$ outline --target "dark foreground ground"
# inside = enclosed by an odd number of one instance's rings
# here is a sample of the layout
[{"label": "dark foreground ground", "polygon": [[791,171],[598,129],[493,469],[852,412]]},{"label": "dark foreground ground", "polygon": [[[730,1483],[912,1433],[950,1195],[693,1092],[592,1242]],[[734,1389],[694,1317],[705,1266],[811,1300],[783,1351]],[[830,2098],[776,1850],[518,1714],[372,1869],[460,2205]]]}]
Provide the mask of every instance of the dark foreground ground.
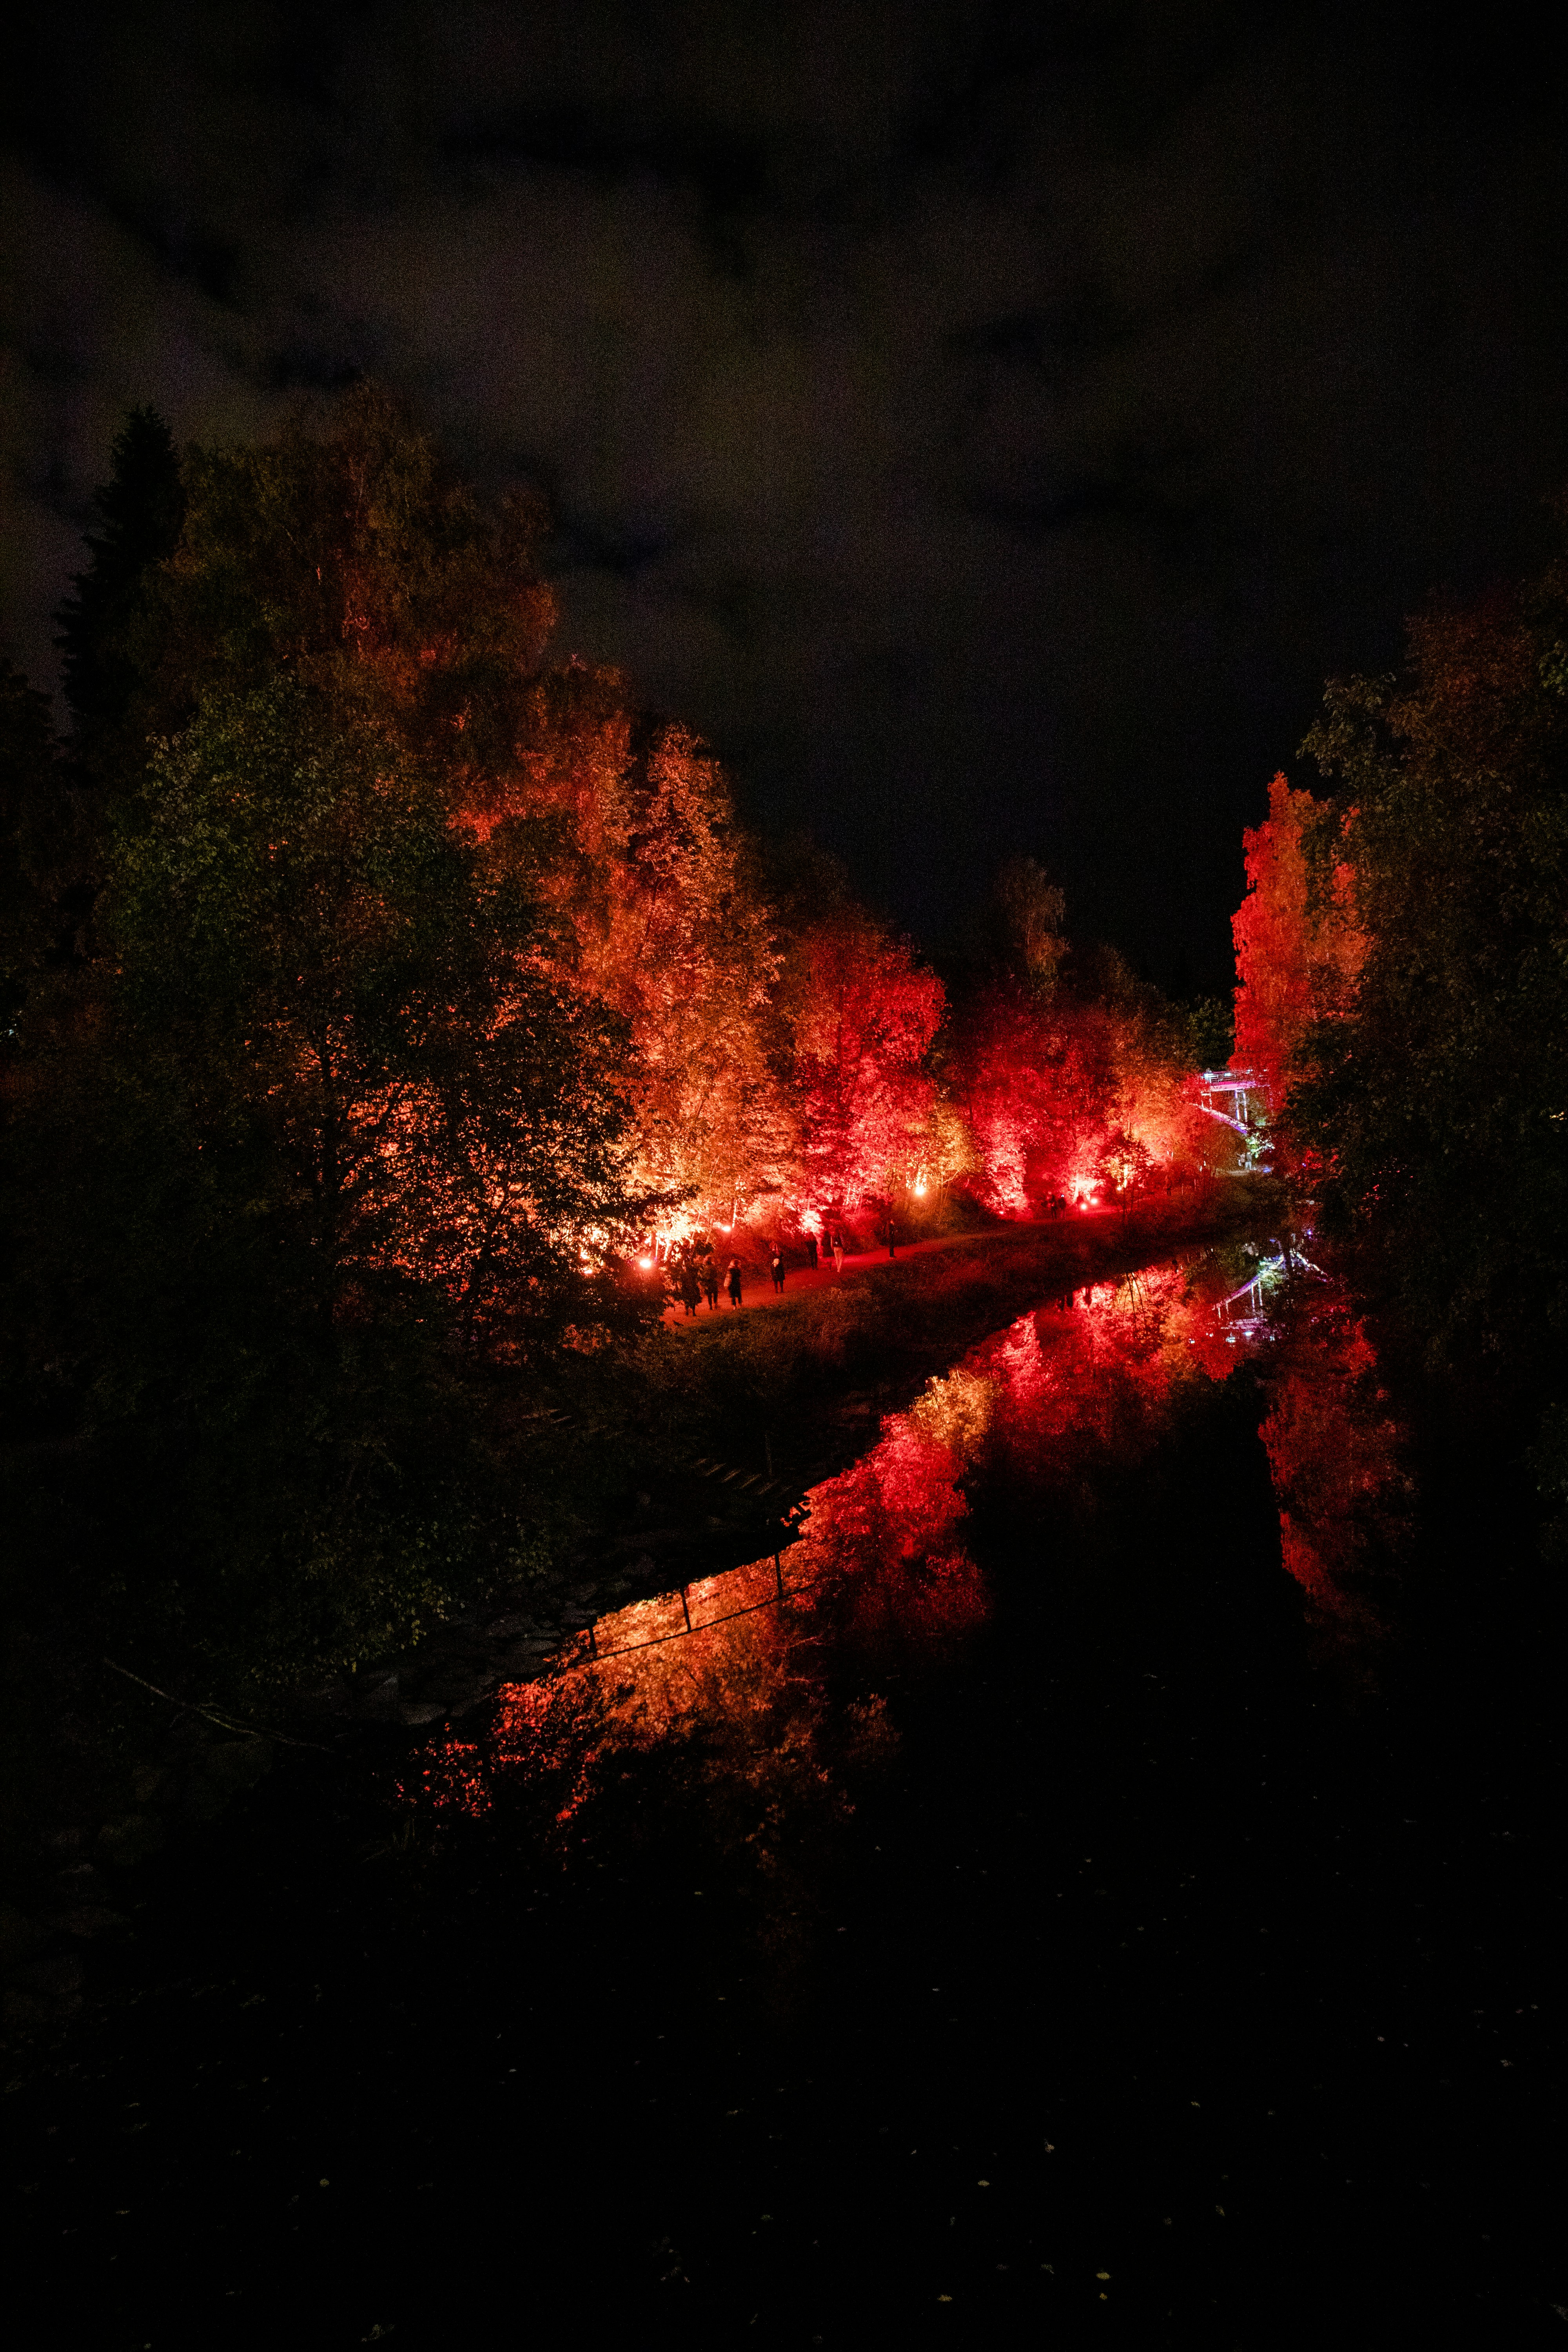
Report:
[{"label": "dark foreground ground", "polygon": [[[885,1733],[751,1776],[719,1751],[617,1751],[579,1809],[580,1768],[489,1777],[488,1811],[396,1806],[407,1748],[297,1761],[180,1852],[142,1866],[136,1937],[104,1947],[106,2009],[6,2101],[21,2213],[8,2272],[17,2344],[408,2346],[1022,2344],[1534,2346],[1568,2342],[1562,2220],[1564,1955],[1556,1675],[1528,1611],[1441,1633],[1358,1715],[1307,1664],[1299,1596],[1282,1574],[1252,1379],[1239,1376],[1184,1413],[1155,1454],[1062,1517],[978,1493],[969,1538],[990,1613],[932,1642],[893,1617],[799,1661],[821,1722],[880,1719]],[[1492,1500],[1443,1497],[1444,1544],[1509,1540]],[[483,1741],[428,1759],[442,1788],[486,1763]]]}]

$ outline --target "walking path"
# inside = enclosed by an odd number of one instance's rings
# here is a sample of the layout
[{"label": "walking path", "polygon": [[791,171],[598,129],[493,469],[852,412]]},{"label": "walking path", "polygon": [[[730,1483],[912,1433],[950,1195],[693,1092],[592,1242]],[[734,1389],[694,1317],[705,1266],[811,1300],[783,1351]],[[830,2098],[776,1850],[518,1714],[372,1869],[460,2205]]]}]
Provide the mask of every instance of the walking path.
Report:
[{"label": "walking path", "polygon": [[[937,1236],[898,1245],[896,1257],[889,1261],[885,1246],[845,1255],[842,1273],[836,1274],[830,1256],[824,1256],[816,1270],[804,1265],[788,1270],[783,1295],[774,1294],[766,1263],[742,1265],[745,1289],[741,1312],[784,1306],[804,1291],[827,1286],[871,1269],[962,1246],[984,1246],[1030,1231],[1065,1234],[1074,1228],[1097,1227],[1119,1213],[1112,1206],[1099,1205],[1089,1211],[1073,1211],[1057,1219],[1012,1221],[992,1230]],[[721,1288],[718,1307],[710,1310],[703,1300],[695,1318],[689,1317],[679,1297],[666,1307],[665,1322],[679,1327],[716,1313],[721,1316],[735,1312]],[[728,1261],[720,1250],[721,1280]]]}]

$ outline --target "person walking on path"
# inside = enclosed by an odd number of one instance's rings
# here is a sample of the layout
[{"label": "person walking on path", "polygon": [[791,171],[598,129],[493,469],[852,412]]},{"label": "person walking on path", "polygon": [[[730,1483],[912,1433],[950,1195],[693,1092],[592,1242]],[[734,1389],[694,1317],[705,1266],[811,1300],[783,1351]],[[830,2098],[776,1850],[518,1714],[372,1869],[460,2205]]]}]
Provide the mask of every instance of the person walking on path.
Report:
[{"label": "person walking on path", "polygon": [[716,1311],[719,1298],[720,1284],[716,1257],[710,1250],[704,1259],[701,1269],[701,1284],[710,1310]]},{"label": "person walking on path", "polygon": [[692,1318],[696,1316],[701,1295],[701,1286],[696,1267],[690,1258],[682,1261],[679,1272],[678,1288],[687,1317]]},{"label": "person walking on path", "polygon": [[841,1234],[836,1231],[832,1235],[831,1247],[835,1275],[838,1276],[841,1272],[845,1252]]},{"label": "person walking on path", "polygon": [[729,1264],[726,1276],[726,1288],[732,1307],[739,1308],[742,1304],[742,1276],[738,1259],[732,1257]]},{"label": "person walking on path", "polygon": [[817,1237],[815,1228],[808,1228],[805,1236],[809,1269],[815,1271],[818,1268],[819,1254]]},{"label": "person walking on path", "polygon": [[775,1295],[782,1295],[784,1288],[784,1268],[780,1250],[776,1246],[771,1258],[771,1267],[773,1278],[773,1286]]}]

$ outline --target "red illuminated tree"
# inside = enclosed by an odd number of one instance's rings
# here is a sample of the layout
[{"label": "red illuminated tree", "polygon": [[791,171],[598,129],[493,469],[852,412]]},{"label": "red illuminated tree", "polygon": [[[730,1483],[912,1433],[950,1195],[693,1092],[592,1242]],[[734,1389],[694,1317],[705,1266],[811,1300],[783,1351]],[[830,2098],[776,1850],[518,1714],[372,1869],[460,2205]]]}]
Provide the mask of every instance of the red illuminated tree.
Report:
[{"label": "red illuminated tree", "polygon": [[853,1210],[864,1197],[913,1182],[922,1163],[936,1097],[925,1057],[943,1015],[945,999],[941,982],[866,913],[845,902],[790,940],[783,986],[799,1128],[799,1180],[806,1207],[838,1214]]},{"label": "red illuminated tree", "polygon": [[948,1063],[948,1081],[964,1110],[980,1164],[971,1182],[980,1198],[1005,1215],[1026,1215],[1047,1198],[1094,1174],[1115,1090],[1114,1028],[1105,1013],[1060,1001],[1045,1005],[1016,982],[999,982],[984,991],[958,1024]]},{"label": "red illuminated tree", "polygon": [[1070,987],[1042,988],[1021,970],[990,980],[976,992],[952,1025],[943,1060],[946,1083],[964,1112],[980,1164],[969,1182],[987,1205],[1009,1215],[1028,1215],[1057,1196],[1103,1180],[1130,1200],[1156,1168],[1168,1170],[1192,1157],[1201,1118],[1188,1097],[1194,1043],[1190,1020],[1135,977],[1116,951],[1103,948],[1086,954]]}]

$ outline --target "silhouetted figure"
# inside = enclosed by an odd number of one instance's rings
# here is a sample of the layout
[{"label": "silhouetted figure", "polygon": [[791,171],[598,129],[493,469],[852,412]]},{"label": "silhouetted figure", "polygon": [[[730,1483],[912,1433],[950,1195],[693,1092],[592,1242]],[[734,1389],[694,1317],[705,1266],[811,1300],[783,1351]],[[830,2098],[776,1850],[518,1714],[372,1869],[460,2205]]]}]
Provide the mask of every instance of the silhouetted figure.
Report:
[{"label": "silhouetted figure", "polygon": [[842,1236],[836,1231],[831,1237],[831,1250],[836,1276],[840,1275],[845,1253]]},{"label": "silhouetted figure", "polygon": [[696,1316],[701,1295],[701,1285],[694,1264],[688,1258],[681,1264],[679,1278],[679,1293],[688,1317],[692,1318]]},{"label": "silhouetted figure", "polygon": [[719,1298],[720,1282],[716,1258],[710,1249],[703,1261],[701,1271],[701,1284],[710,1309],[716,1311]]},{"label": "silhouetted figure", "polygon": [[811,1270],[816,1270],[819,1263],[819,1254],[817,1239],[815,1229],[807,1229],[805,1242],[808,1256],[808,1265]]},{"label": "silhouetted figure", "polygon": [[775,1295],[782,1295],[784,1287],[784,1263],[780,1252],[775,1248],[771,1260],[771,1268],[773,1278],[773,1286]]},{"label": "silhouetted figure", "polygon": [[732,1307],[739,1308],[742,1304],[742,1276],[738,1259],[731,1257],[727,1270],[725,1286]]}]

